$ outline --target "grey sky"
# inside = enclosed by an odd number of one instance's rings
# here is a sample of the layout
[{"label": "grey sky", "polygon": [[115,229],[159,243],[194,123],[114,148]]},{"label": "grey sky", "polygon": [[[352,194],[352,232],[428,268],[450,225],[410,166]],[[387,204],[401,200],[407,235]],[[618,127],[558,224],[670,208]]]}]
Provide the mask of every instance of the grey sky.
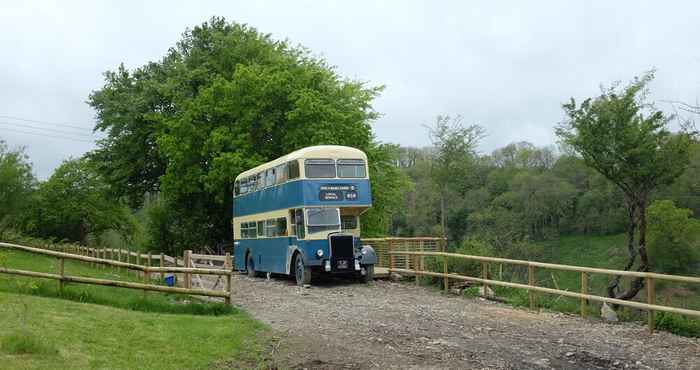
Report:
[{"label": "grey sky", "polygon": [[[700,95],[700,5],[695,2],[546,1],[365,2],[355,1],[333,2],[246,2],[102,1],[32,1],[0,1],[0,115],[85,127],[81,130],[57,125],[52,129],[85,134],[91,130],[94,113],[85,103],[89,92],[102,86],[102,73],[124,62],[129,69],[160,58],[179,38],[184,29],[199,24],[215,15],[251,25],[262,31],[303,45],[323,56],[345,76],[387,86],[374,107],[383,115],[373,126],[379,140],[417,146],[429,144],[424,125],[432,123],[436,114],[461,114],[467,123],[478,123],[486,128],[488,135],[479,149],[484,153],[512,142],[526,140],[542,146],[554,143],[553,126],[563,119],[560,104],[572,96],[580,98],[596,95],[600,84],[626,80],[653,67],[658,69],[652,88],[652,99],[696,102]],[[47,177],[64,158],[79,156],[94,147],[91,143],[62,140],[15,132],[19,130],[37,132],[32,126],[49,128],[53,126],[0,117],[0,137],[13,146],[25,146],[41,179]]]}]

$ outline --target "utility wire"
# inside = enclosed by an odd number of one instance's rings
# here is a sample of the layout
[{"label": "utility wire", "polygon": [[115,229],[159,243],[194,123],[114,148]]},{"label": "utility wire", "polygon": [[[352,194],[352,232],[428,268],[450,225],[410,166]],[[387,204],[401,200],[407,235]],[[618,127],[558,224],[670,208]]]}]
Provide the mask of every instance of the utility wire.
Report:
[{"label": "utility wire", "polygon": [[10,119],[28,122],[46,124],[61,126],[77,129],[86,130],[86,129],[91,130],[91,128],[88,128],[84,126],[70,125],[72,124],[63,123],[59,123],[37,120],[29,119],[13,116],[0,115],[0,118]]},{"label": "utility wire", "polygon": [[64,135],[71,135],[84,138],[88,138],[92,137],[92,134],[87,134],[67,131],[59,130],[32,125],[25,124],[13,122],[8,122],[0,121],[0,125],[9,125],[18,126],[23,128],[27,128],[41,130],[48,131]]},{"label": "utility wire", "polygon": [[34,132],[29,132],[10,128],[6,128],[2,130],[4,130],[16,132],[26,134],[32,135],[41,136],[57,139],[61,139],[73,141],[78,142],[91,143],[95,143],[95,141],[78,139],[69,137],[53,135],[49,134],[45,134]]}]

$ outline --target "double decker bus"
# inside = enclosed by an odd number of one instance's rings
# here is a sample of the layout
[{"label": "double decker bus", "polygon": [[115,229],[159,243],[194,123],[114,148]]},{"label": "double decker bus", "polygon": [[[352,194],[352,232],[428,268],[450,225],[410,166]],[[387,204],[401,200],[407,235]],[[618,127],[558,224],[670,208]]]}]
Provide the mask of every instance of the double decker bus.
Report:
[{"label": "double decker bus", "polygon": [[245,271],[252,277],[266,272],[280,274],[294,275],[298,285],[310,284],[312,275],[327,273],[353,275],[366,282],[373,279],[376,255],[372,247],[361,245],[359,216],[371,207],[371,195],[366,154],[360,150],[346,146],[323,145],[304,148],[244,172],[237,176],[234,184],[233,217],[234,260],[236,269]]}]

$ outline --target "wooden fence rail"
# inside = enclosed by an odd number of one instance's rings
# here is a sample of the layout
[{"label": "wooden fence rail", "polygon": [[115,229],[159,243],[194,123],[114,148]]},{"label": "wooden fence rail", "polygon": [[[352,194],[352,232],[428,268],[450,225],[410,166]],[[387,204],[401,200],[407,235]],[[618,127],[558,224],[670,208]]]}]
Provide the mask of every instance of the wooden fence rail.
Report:
[{"label": "wooden fence rail", "polygon": [[[78,249],[76,254],[0,242],[0,247],[24,251],[58,258],[58,274],[45,273],[5,268],[0,268],[0,273],[58,280],[60,290],[68,282],[128,288],[134,289],[207,296],[214,297],[223,297],[228,305],[231,301],[232,288],[232,270],[229,263],[225,264],[223,269],[168,266],[164,266],[165,255],[160,256],[160,266],[153,268],[151,258],[143,265],[136,263],[123,262],[121,257],[122,251],[118,250],[119,255],[117,261],[95,257],[105,253],[104,250],[98,253],[99,249]],[[97,265],[108,266],[143,272],[145,281],[149,281],[153,273],[160,274],[162,279],[165,273],[184,273],[186,277],[195,274],[202,274],[223,276],[226,282],[224,291],[204,289],[192,289],[190,285],[183,288],[149,284],[64,275],[64,263],[65,259],[85,262]],[[127,262],[130,256],[137,257],[137,263],[141,258],[142,254],[134,253],[126,253]],[[178,260],[174,258],[175,265]]]},{"label": "wooden fence rail", "polygon": [[[654,282],[658,280],[700,284],[700,277],[679,276],[645,272],[626,271],[565,265],[528,261],[440,252],[391,251],[389,272],[437,277],[444,279],[444,290],[448,289],[449,279],[477,282],[485,286],[494,285],[528,290],[529,296],[530,309],[535,309],[534,292],[539,292],[581,299],[581,315],[585,317],[587,313],[587,301],[589,300],[642,309],[647,311],[648,325],[650,333],[654,331],[654,312],[658,311],[690,316],[700,317],[700,311],[656,304]],[[647,303],[618,299],[588,294],[588,277],[590,273],[644,278],[647,290]],[[581,293],[537,286],[534,279],[535,271],[537,267],[542,268],[565,271],[581,272]],[[528,284],[524,284],[488,279],[488,269],[489,263],[507,264],[524,266],[528,266]],[[393,263],[395,255],[433,257],[442,257],[443,273],[415,269],[396,268]],[[474,277],[448,273],[448,258],[464,259],[481,262],[482,277]]]}]

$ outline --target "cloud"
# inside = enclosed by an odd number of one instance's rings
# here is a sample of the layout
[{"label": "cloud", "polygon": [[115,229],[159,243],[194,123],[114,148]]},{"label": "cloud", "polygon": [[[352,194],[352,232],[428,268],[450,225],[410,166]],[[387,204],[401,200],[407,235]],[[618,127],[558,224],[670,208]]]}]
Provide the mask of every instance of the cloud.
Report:
[{"label": "cloud", "polygon": [[[387,87],[374,106],[383,115],[373,124],[377,137],[382,141],[418,146],[429,144],[423,125],[432,123],[438,114],[462,115],[466,122],[481,124],[489,134],[480,147],[485,153],[514,141],[530,141],[541,146],[554,143],[553,126],[563,118],[560,104],[572,96],[580,99],[597,94],[599,84],[628,79],[656,66],[658,79],[652,84],[653,99],[697,101],[700,90],[700,50],[693,47],[700,38],[695,15],[700,7],[697,3],[621,2],[411,2],[209,2],[203,3],[160,1],[80,2],[7,2],[0,6],[0,113],[50,122],[73,122],[90,130],[95,113],[84,103],[89,93],[103,85],[102,73],[124,62],[129,69],[159,58],[177,41],[183,31],[216,15],[251,25],[278,38],[304,45],[330,61],[342,75]],[[80,156],[93,145],[11,132],[0,127],[0,137],[13,146],[26,146],[40,177],[45,178],[64,158]]]}]

